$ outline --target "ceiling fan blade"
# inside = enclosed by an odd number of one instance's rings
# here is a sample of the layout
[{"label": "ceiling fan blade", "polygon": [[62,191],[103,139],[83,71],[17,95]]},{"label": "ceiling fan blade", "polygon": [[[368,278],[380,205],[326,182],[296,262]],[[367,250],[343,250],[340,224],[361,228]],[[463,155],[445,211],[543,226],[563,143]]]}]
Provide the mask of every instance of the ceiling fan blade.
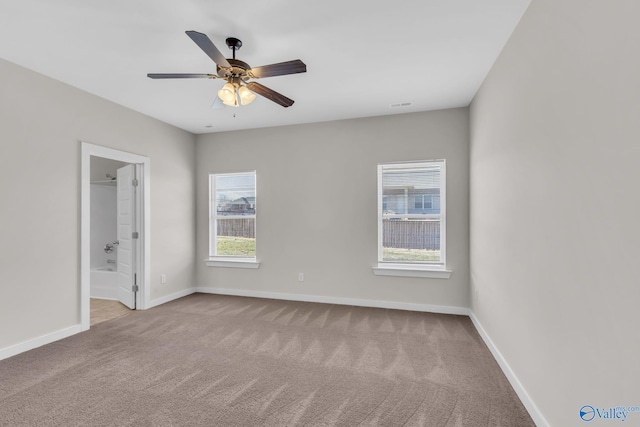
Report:
[{"label": "ceiling fan blade", "polygon": [[295,60],[252,68],[248,73],[252,78],[260,78],[269,77],[299,73],[303,73],[307,71],[306,66],[301,60],[297,59]]},{"label": "ceiling fan blade", "polygon": [[231,68],[231,66],[227,60],[224,56],[215,46],[208,36],[204,34],[194,31],[186,31],[186,33],[218,66],[225,68]]},{"label": "ceiling fan blade", "polygon": [[164,73],[157,74],[150,73],[146,76],[153,79],[162,79],[185,78],[218,78],[218,76],[213,74],[196,74],[174,73],[168,73],[170,74]]},{"label": "ceiling fan blade", "polygon": [[250,82],[245,86],[250,90],[280,105],[286,108],[293,105],[294,101],[279,93],[267,87],[256,82]]}]

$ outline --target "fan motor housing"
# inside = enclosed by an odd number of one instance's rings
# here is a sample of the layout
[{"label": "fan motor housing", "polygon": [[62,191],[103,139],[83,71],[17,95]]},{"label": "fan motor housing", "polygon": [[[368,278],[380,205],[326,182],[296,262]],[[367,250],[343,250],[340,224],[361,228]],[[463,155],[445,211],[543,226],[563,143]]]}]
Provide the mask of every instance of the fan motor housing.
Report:
[{"label": "fan motor housing", "polygon": [[227,58],[227,60],[231,66],[231,68],[227,68],[221,67],[217,64],[217,75],[225,77],[245,77],[247,69],[248,70],[252,68],[246,63],[240,60]]}]

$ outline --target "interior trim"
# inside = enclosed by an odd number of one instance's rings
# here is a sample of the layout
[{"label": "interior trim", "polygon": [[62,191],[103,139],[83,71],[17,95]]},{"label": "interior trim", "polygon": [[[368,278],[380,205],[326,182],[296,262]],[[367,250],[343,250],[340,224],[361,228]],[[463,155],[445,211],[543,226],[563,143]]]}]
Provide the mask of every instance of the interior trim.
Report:
[{"label": "interior trim", "polygon": [[550,425],[529,395],[503,356],[489,336],[473,312],[471,310],[469,316],[476,329],[496,360],[509,382],[525,407],[533,420],[538,427],[549,427]]},{"label": "interior trim", "polygon": [[227,258],[227,259],[220,257],[212,257],[204,260],[205,264],[209,267],[239,268],[250,268],[254,269],[259,268],[261,263],[254,258]]},{"label": "interior trim", "polygon": [[452,273],[451,270],[427,268],[423,266],[412,266],[404,264],[397,265],[389,264],[379,264],[373,267],[373,271],[375,275],[384,276],[411,277],[428,278],[445,279],[449,279]]},{"label": "interior trim", "polygon": [[76,334],[82,332],[81,324],[79,324],[49,333],[8,347],[0,348],[0,360],[2,360],[19,354],[42,346],[68,337]]},{"label": "interior trim", "polygon": [[196,288],[188,288],[162,297],[151,300],[147,308],[152,308],[172,301],[192,294],[196,292]]},{"label": "interior trim", "polygon": [[368,307],[394,309],[445,314],[464,315],[468,316],[470,312],[468,308],[464,307],[446,306],[400,302],[337,297],[303,294],[296,294],[234,289],[211,287],[196,287],[195,292],[214,294],[240,296],[275,299],[296,301],[311,302]]}]

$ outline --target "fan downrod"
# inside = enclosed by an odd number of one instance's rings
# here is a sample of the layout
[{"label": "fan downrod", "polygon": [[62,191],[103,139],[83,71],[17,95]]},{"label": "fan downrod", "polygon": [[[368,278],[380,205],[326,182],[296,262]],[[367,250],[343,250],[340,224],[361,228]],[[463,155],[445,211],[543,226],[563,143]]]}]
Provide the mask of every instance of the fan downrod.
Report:
[{"label": "fan downrod", "polygon": [[229,48],[233,51],[233,59],[235,59],[235,55],[236,51],[240,49],[242,46],[242,41],[234,37],[230,37],[226,39],[226,43]]}]

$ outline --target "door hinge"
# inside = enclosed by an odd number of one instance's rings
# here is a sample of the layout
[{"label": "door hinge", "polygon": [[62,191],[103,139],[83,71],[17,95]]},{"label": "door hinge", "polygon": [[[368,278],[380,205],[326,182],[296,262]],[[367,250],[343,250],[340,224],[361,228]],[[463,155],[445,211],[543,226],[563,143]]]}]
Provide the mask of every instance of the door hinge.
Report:
[{"label": "door hinge", "polygon": [[137,187],[139,183],[140,182],[136,179],[133,179],[132,182],[132,186]]},{"label": "door hinge", "polygon": [[132,287],[132,292],[138,292],[139,290],[139,286],[137,284],[137,273],[134,273],[134,283]]},{"label": "door hinge", "polygon": [[136,230],[136,232],[132,232],[132,239],[137,239],[139,238],[139,234]]},{"label": "door hinge", "polygon": [[132,288],[132,292],[138,292],[139,290],[139,286],[137,285],[133,285]]}]

